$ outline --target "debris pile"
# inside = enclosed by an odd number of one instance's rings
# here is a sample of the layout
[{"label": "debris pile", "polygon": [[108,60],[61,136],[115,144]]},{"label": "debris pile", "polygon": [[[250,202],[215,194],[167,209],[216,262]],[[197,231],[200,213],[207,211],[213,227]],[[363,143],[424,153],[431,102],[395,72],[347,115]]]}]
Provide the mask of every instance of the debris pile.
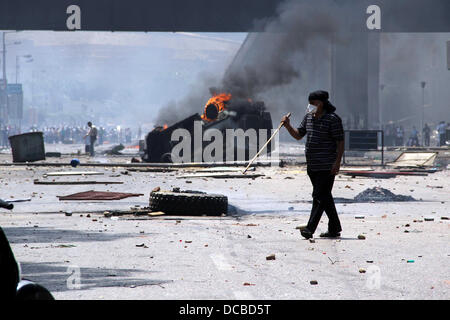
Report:
[{"label": "debris pile", "polygon": [[375,187],[373,188],[369,188],[360,193],[356,196],[355,196],[354,200],[358,202],[383,201],[417,201],[413,197],[409,196],[400,195],[396,195],[390,191],[386,189],[379,187]]}]

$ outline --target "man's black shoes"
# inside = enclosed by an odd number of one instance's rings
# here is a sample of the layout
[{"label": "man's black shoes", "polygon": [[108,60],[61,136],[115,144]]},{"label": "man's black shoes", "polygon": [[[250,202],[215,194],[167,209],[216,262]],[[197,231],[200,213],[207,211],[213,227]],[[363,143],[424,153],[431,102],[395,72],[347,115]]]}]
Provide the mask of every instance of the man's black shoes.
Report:
[{"label": "man's black shoes", "polygon": [[336,238],[340,237],[340,233],[338,232],[332,232],[326,231],[328,232],[322,233],[321,232],[320,237],[325,238]]},{"label": "man's black shoes", "polygon": [[305,229],[301,229],[300,232],[303,237],[307,239],[309,239],[313,237],[313,235],[308,229],[304,228]]}]

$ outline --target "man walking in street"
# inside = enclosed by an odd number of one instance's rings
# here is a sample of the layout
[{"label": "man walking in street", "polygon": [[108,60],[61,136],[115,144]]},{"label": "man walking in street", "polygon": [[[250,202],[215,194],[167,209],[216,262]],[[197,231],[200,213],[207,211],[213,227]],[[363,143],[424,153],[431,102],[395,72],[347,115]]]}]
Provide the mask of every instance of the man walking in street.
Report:
[{"label": "man walking in street", "polygon": [[91,158],[92,157],[95,155],[94,146],[95,142],[97,139],[97,132],[98,134],[97,128],[91,123],[93,122],[88,122],[87,124],[89,128],[89,130],[85,137],[89,137],[90,141],[90,145],[89,150]]},{"label": "man walking in street", "polygon": [[332,190],[335,178],[339,171],[344,149],[344,133],[341,118],[333,112],[337,109],[329,102],[329,94],[325,91],[314,91],[309,96],[309,104],[307,108],[307,112],[298,129],[294,128],[290,125],[289,117],[283,117],[282,122],[292,137],[298,140],[302,139],[306,135],[306,139],[305,152],[307,164],[307,173],[313,185],[313,204],[309,220],[307,226],[301,230],[301,235],[307,239],[312,238],[324,211],[326,212],[329,220],[328,227],[328,231],[319,235],[322,237],[339,237],[342,230],[332,194]]},{"label": "man walking in street", "polygon": [[428,147],[430,146],[430,138],[431,130],[427,123],[425,123],[425,125],[423,129],[424,145]]},{"label": "man walking in street", "polygon": [[414,125],[412,130],[410,138],[408,142],[408,146],[415,146],[415,147],[419,145],[418,132],[418,131]]},{"label": "man walking in street", "polygon": [[436,129],[438,132],[439,142],[439,146],[445,146],[445,140],[446,130],[446,126],[445,121],[441,121],[437,127]]}]

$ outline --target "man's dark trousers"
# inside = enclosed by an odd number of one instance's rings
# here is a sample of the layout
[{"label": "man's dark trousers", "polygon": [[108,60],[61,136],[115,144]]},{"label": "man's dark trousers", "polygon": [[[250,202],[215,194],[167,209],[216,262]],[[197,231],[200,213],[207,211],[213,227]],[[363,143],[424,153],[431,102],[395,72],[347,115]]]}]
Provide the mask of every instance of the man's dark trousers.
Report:
[{"label": "man's dark trousers", "polygon": [[90,146],[89,151],[90,149],[90,155],[93,157],[95,154],[94,145],[96,140],[96,136],[90,136]]},{"label": "man's dark trousers", "polygon": [[440,137],[440,146],[445,146],[446,134],[442,134],[441,132]]},{"label": "man's dark trousers", "polygon": [[314,171],[308,170],[307,172],[313,186],[313,206],[307,228],[311,233],[314,233],[325,210],[329,220],[328,227],[328,231],[332,233],[337,233],[342,231],[341,225],[338,216],[332,195],[331,193],[336,175],[332,175],[330,171]]}]

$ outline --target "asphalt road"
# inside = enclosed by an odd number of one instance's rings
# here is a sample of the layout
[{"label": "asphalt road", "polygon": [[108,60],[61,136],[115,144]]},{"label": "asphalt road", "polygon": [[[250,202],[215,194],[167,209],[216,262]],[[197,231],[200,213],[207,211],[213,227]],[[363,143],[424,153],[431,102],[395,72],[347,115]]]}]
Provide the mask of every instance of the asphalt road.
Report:
[{"label": "asphalt road", "polygon": [[[16,203],[12,212],[0,208],[0,224],[7,234],[16,258],[21,264],[22,276],[46,286],[57,299],[449,299],[450,279],[449,221],[440,218],[450,216],[450,171],[443,171],[423,177],[401,177],[383,180],[338,176],[334,188],[334,197],[352,198],[367,188],[379,186],[398,194],[410,195],[421,201],[398,203],[357,203],[337,205],[343,228],[342,239],[319,239],[318,234],[326,230],[327,219],[324,215],[315,236],[315,244],[303,239],[296,228],[308,220],[312,188],[304,168],[300,166],[281,168],[256,168],[266,176],[254,179],[179,178],[182,174],[193,173],[188,168],[169,173],[120,173],[126,170],[120,168],[86,167],[78,168],[12,167],[0,166],[1,199],[31,198],[31,201]],[[133,216],[103,217],[103,210],[127,210],[136,205],[148,206],[148,194],[156,186],[166,189],[177,187],[227,195],[231,206],[230,215],[222,217],[137,217]],[[59,201],[57,196],[88,190],[144,193],[145,196],[115,201]],[[119,185],[33,185],[33,179],[60,180],[110,180],[125,182]],[[49,171],[101,171],[103,176],[42,177]],[[269,254],[275,254],[275,260],[265,260]],[[359,240],[357,235],[364,235],[367,239]],[[72,212],[72,216],[65,216],[66,211]],[[365,219],[355,219],[362,214]],[[309,284],[316,279],[317,285]],[[433,221],[423,220],[432,217]]]}]

